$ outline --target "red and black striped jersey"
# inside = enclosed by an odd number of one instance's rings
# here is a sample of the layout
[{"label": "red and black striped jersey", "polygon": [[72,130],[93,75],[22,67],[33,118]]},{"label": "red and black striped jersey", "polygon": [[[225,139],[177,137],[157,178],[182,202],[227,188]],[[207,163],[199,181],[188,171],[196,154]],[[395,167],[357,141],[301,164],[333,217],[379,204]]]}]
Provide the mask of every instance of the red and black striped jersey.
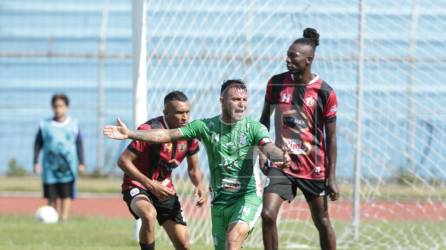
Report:
[{"label": "red and black striped jersey", "polygon": [[289,151],[292,160],[291,167],[284,172],[296,177],[307,179],[322,180],[328,177],[327,172],[328,163],[325,151],[324,123],[335,121],[337,110],[337,98],[335,93],[331,87],[317,75],[308,83],[300,85],[294,83],[292,74],[287,72],[273,76],[270,80],[267,86],[265,101],[269,106],[275,110],[274,118],[276,141],[276,145],[281,148],[286,147]]},{"label": "red and black striped jersey", "polygon": [[[181,140],[170,143],[155,144],[139,141],[132,141],[127,149],[136,154],[137,158],[133,162],[138,169],[140,171],[150,179],[159,181],[165,186],[174,190],[174,189],[171,177],[172,170],[178,166],[172,163],[173,159],[180,163],[183,161],[185,157],[193,155],[199,151],[199,143],[197,139],[192,139],[190,140]],[[161,116],[150,120],[138,127],[138,130],[163,129],[169,128],[163,116]],[[146,189],[142,184],[135,180],[124,174],[122,188],[123,191],[132,188],[136,186],[141,188]]]}]

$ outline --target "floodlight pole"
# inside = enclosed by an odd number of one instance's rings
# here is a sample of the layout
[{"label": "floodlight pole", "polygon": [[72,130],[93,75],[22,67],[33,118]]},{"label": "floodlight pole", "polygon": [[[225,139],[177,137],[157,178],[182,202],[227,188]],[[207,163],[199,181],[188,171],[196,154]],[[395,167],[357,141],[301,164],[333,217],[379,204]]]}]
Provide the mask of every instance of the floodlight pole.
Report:
[{"label": "floodlight pole", "polygon": [[362,130],[363,102],[363,87],[364,61],[364,35],[365,21],[364,4],[364,0],[359,0],[359,10],[358,55],[357,80],[357,84],[356,93],[357,97],[356,106],[356,148],[355,152],[354,173],[353,207],[353,236],[355,241],[359,241],[360,215],[360,192],[361,170],[361,144],[362,136],[361,132]]}]

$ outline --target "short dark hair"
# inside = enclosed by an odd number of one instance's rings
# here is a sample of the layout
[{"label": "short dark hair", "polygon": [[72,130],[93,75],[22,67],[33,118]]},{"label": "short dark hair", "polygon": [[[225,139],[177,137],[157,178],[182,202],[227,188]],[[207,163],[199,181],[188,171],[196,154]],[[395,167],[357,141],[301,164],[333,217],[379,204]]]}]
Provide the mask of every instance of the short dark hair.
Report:
[{"label": "short dark hair", "polygon": [[179,101],[184,102],[188,101],[188,99],[186,95],[183,92],[179,91],[172,91],[165,96],[164,101],[164,105],[165,105],[169,102],[175,100]]},{"label": "short dark hair", "polygon": [[64,105],[69,106],[69,98],[63,93],[57,93],[53,95],[51,101],[51,105],[54,106],[54,104],[55,104],[57,100],[61,100],[66,104]]},{"label": "short dark hair", "polygon": [[241,80],[239,79],[229,79],[231,80],[227,80],[221,85],[221,89],[220,94],[223,95],[223,94],[226,90],[227,89],[231,87],[235,87],[240,89],[247,90],[246,84]]},{"label": "short dark hair", "polygon": [[306,28],[303,32],[303,37],[301,38],[296,39],[293,43],[294,44],[301,44],[310,45],[314,51],[319,44],[319,38],[320,36],[316,29],[312,28]]}]

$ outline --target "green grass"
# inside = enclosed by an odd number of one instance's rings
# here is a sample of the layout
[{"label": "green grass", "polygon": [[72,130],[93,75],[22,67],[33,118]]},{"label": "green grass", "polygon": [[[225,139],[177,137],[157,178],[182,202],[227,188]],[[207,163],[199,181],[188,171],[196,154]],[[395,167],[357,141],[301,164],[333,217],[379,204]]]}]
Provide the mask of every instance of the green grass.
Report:
[{"label": "green grass", "polygon": [[[31,216],[10,216],[0,215],[0,249],[34,249],[38,250],[75,249],[107,250],[118,249],[122,250],[139,249],[139,245],[133,240],[133,221],[126,219],[86,218],[78,217],[72,218],[67,222],[59,224],[42,224],[38,222]],[[172,249],[169,241],[164,239],[156,241],[157,249]],[[202,250],[210,248],[202,244],[198,243],[193,245],[193,249]]]},{"label": "green grass", "polygon": [[[78,192],[84,192],[101,193],[106,194],[111,193],[120,194],[121,190],[121,184],[122,180],[119,178],[79,178],[77,185],[78,189]],[[14,177],[0,176],[0,191],[9,191],[32,192],[41,192],[42,188],[42,183],[40,177],[36,176]]]},{"label": "green grass", "polygon": [[[101,249],[105,250],[120,249],[124,250],[139,249],[137,244],[133,239],[133,224],[131,220],[125,219],[118,219],[75,217],[62,224],[45,225],[37,222],[32,216],[18,216],[0,215],[0,249],[43,249],[47,250],[64,249]],[[334,225],[338,240],[338,249],[446,249],[446,242],[444,233],[446,229],[446,223],[422,222],[369,222],[361,224],[360,242],[352,242],[350,223],[334,221]],[[318,243],[317,232],[312,224],[296,221],[283,222],[279,228],[280,244],[280,249],[318,249]],[[261,246],[260,222],[258,223],[254,232],[248,240],[251,245]],[[156,241],[157,249],[173,249],[169,241],[163,236]],[[202,239],[192,244],[192,248],[197,250],[212,249],[211,245],[206,245]],[[191,223],[190,230],[193,231],[195,223]],[[244,250],[262,249],[245,247]]]},{"label": "green grass", "polygon": [[[334,221],[333,225],[337,238],[338,249],[360,250],[365,249],[377,249],[381,250],[394,249],[446,249],[446,224],[443,222],[416,222],[412,221],[406,222],[386,222],[382,221],[368,222],[361,222],[359,239],[356,243],[353,239],[351,223],[347,222]],[[292,248],[294,242],[295,249],[319,249],[318,242],[318,235],[316,230],[312,223],[304,223],[296,221],[282,223],[279,230],[280,244],[280,249]]]}]

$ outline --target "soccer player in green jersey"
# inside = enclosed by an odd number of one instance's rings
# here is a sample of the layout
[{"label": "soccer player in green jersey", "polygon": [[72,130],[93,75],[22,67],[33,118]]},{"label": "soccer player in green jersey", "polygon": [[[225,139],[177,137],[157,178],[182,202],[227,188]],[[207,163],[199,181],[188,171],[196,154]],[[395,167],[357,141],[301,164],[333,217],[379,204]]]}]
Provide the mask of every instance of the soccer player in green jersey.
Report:
[{"label": "soccer player in green jersey", "polygon": [[115,139],[129,139],[145,141],[151,143],[164,143],[182,139],[198,138],[205,146],[208,156],[210,172],[210,184],[212,199],[212,232],[216,249],[240,249],[260,214],[262,207],[262,195],[259,189],[259,177],[254,170],[255,150],[256,145],[271,161],[284,167],[288,166],[289,156],[271,142],[268,131],[265,126],[254,120],[245,116],[247,108],[248,95],[245,83],[240,80],[228,80],[222,84],[220,98],[222,113],[211,118],[196,120],[183,127],[175,129],[154,129],[146,131],[129,130],[123,122],[119,120],[116,126],[105,126],[103,135]]}]

